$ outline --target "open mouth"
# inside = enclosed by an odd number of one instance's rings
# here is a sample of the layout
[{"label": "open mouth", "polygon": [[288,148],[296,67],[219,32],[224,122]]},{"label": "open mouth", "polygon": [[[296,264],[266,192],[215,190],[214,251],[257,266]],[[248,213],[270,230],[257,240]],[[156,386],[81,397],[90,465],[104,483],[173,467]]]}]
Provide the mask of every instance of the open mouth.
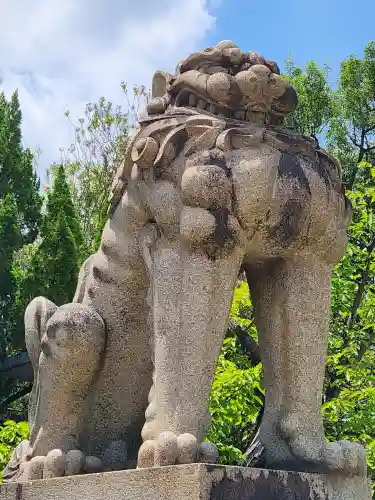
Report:
[{"label": "open mouth", "polygon": [[238,108],[223,105],[212,100],[205,96],[201,96],[189,90],[184,89],[179,92],[175,100],[174,107],[181,108],[192,108],[198,112],[229,119],[229,118],[242,121],[249,121],[254,114],[254,112],[241,107],[236,107]]},{"label": "open mouth", "polygon": [[253,123],[265,123],[266,121],[270,124],[275,125],[282,123],[282,118],[280,118],[264,111],[261,106],[254,106],[250,109],[242,106],[228,106],[214,101],[207,96],[200,95],[200,94],[189,89],[183,89],[177,94],[173,106],[174,111],[179,111],[175,108],[181,108],[181,111],[188,111],[193,114],[197,113],[215,116],[221,118]]}]

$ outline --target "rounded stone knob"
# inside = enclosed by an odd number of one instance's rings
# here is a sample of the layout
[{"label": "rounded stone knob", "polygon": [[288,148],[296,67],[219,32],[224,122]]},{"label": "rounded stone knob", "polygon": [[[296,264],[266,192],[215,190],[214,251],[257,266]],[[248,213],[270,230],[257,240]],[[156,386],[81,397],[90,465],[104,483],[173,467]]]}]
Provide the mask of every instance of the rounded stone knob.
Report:
[{"label": "rounded stone knob", "polygon": [[227,73],[222,72],[218,72],[210,76],[207,81],[207,90],[210,96],[215,100],[219,102],[226,102],[230,98],[231,78]]},{"label": "rounded stone knob", "polygon": [[238,47],[233,41],[229,40],[221,40],[216,46],[217,49],[221,50],[226,49],[235,48],[237,49]]},{"label": "rounded stone knob", "polygon": [[196,207],[184,207],[181,214],[180,225],[180,233],[183,239],[187,241],[191,246],[196,247],[198,246],[204,241],[209,239],[214,234],[216,226],[215,216],[205,209]]},{"label": "rounded stone knob", "polygon": [[252,66],[255,65],[264,65],[266,62],[264,57],[260,54],[256,52],[252,51],[245,53],[245,58]]},{"label": "rounded stone knob", "polygon": [[204,165],[202,166],[193,166],[187,169],[183,174],[181,183],[182,201],[187,205],[211,209],[220,208],[229,208],[232,194],[232,186],[231,181],[227,178],[223,169],[215,165]]}]

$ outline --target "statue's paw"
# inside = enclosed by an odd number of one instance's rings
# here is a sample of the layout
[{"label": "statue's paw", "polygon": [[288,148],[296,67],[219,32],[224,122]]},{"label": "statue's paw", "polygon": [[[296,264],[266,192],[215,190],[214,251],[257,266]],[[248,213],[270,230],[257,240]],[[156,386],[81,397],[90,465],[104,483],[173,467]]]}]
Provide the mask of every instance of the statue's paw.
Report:
[{"label": "statue's paw", "polygon": [[[265,443],[266,464],[269,468],[328,474],[334,472],[349,475],[366,475],[366,459],[364,447],[360,444],[347,441],[342,441],[324,444],[323,429],[321,433],[313,432],[309,433],[304,430],[303,416],[298,414],[287,414],[280,421],[278,436]],[[283,451],[280,457],[280,450]]]},{"label": "statue's paw", "polygon": [[322,453],[323,462],[327,468],[328,471],[335,471],[355,475],[366,475],[366,454],[363,446],[357,443],[342,440],[338,442],[328,443],[324,446]]},{"label": "statue's paw", "polygon": [[139,450],[138,459],[138,468],[145,468],[165,466],[179,464],[184,464],[200,462],[203,463],[216,463],[218,460],[218,451],[215,445],[211,443],[205,442],[198,444],[197,439],[191,434],[182,434],[178,436],[172,432],[162,432],[156,439],[145,441]]},{"label": "statue's paw", "polygon": [[38,456],[32,457],[29,461],[22,464],[22,481],[26,481],[59,477],[83,474],[96,473],[104,471],[102,462],[99,458],[92,456],[87,456],[79,450],[74,450],[64,453],[60,450],[51,450],[46,456]]}]

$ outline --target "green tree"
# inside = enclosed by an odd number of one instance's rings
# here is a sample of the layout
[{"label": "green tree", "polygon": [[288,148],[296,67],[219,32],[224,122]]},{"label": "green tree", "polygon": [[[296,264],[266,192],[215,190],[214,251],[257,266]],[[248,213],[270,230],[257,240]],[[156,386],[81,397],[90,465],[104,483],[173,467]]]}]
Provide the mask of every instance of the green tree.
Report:
[{"label": "green tree", "polygon": [[375,42],[369,42],[364,51],[364,56],[361,60],[353,55],[341,63],[339,85],[334,95],[334,113],[327,136],[327,141],[330,148],[338,157],[344,169],[344,178],[346,182],[347,189],[352,190],[359,172],[364,172],[358,168],[362,161],[374,162],[375,146]]},{"label": "green tree", "polygon": [[8,102],[4,94],[0,94],[0,161],[1,165],[0,178],[0,197],[3,198],[7,193],[12,193],[16,201],[19,222],[22,233],[22,239],[21,243],[28,243],[34,241],[38,233],[41,217],[40,211],[41,207],[41,199],[39,195],[39,189],[40,185],[33,164],[33,156],[29,150],[23,148],[21,131],[22,115],[17,92],[14,92]]},{"label": "green tree", "polygon": [[74,296],[79,268],[79,254],[83,240],[78,220],[63,166],[60,165],[54,169],[54,180],[52,190],[47,194],[46,208],[43,220],[40,239],[36,244],[29,246],[15,259],[12,271],[17,284],[17,291],[13,305],[13,312],[18,321],[13,331],[14,341],[21,349],[24,345],[23,313],[27,305],[34,297],[42,295],[59,305],[70,302]]},{"label": "green tree", "polygon": [[[21,239],[21,234],[18,222],[17,211],[17,207],[14,198],[12,194],[7,194],[4,198],[0,198],[0,280],[2,291],[1,295],[0,324],[4,326],[7,322],[7,316],[9,305],[12,299],[13,283],[11,272],[13,252],[19,246]],[[9,341],[7,332],[4,328],[0,335],[0,359],[4,357],[7,351],[7,345]]]},{"label": "green tree", "polygon": [[2,477],[1,473],[8,462],[11,456],[13,449],[22,441],[28,438],[29,431],[29,427],[27,422],[21,422],[17,423],[11,420],[7,420],[0,428],[0,484],[2,481]]},{"label": "green tree", "polygon": [[[258,338],[252,317],[252,309],[247,282],[240,280],[235,290],[231,311],[231,320],[218,362],[216,374],[211,393],[210,410],[212,417],[212,423],[206,438],[218,445],[221,463],[228,464],[242,463],[245,459],[244,452],[256,433],[259,413],[263,405],[262,369],[258,355],[254,355],[254,347]],[[243,339],[250,341],[250,349],[246,348]]]},{"label": "green tree", "polygon": [[349,231],[349,245],[345,256],[335,270],[332,289],[332,308],[330,345],[327,369],[325,400],[323,407],[327,434],[330,440],[349,439],[367,444],[370,475],[375,478],[375,393],[374,389],[375,355],[375,226],[374,218],[375,198],[375,45],[373,41],[366,46],[362,60],[351,56],[341,64],[339,84],[334,96],[334,113],[327,136],[327,143],[333,153],[340,158],[346,183],[346,192],[353,205],[353,221]]},{"label": "green tree", "polygon": [[30,299],[38,295],[44,295],[59,305],[70,302],[74,295],[79,270],[78,266],[79,254],[83,239],[78,219],[72,199],[69,186],[66,178],[64,166],[60,165],[54,170],[54,180],[52,189],[47,196],[46,211],[43,221],[41,233],[41,241],[34,255],[31,260],[29,273],[24,283],[25,287],[25,294]]},{"label": "green tree", "polygon": [[311,136],[315,138],[322,133],[332,117],[332,91],[329,87],[327,79],[329,72],[329,67],[319,68],[315,61],[309,61],[304,69],[296,67],[290,55],[285,65],[286,73],[285,78],[293,85],[297,92],[299,101],[298,107],[287,119],[286,125],[291,127],[299,131],[303,135]]},{"label": "green tree", "polygon": [[58,305],[69,303],[73,298],[77,284],[78,270],[78,259],[77,244],[69,224],[69,219],[64,212],[60,210],[54,223],[49,225],[49,229],[42,241],[36,253],[32,262],[33,270],[33,279],[34,296],[38,295],[42,295],[47,297]]},{"label": "green tree", "polygon": [[67,110],[65,114],[75,131],[75,139],[73,144],[66,150],[62,148],[62,161],[64,165],[72,195],[84,237],[84,249],[81,255],[81,262],[88,256],[96,251],[99,245],[102,231],[107,218],[108,202],[114,175],[123,158],[129,139],[136,128],[136,116],[140,106],[147,102],[148,96],[144,86],[134,86],[130,97],[127,86],[123,81],[121,85],[126,106],[116,106],[111,102],[102,97],[95,103],[88,103],[85,109],[84,116],[75,123]]},{"label": "green tree", "polygon": [[46,210],[46,215],[43,220],[41,235],[43,241],[51,235],[49,234],[55,231],[59,217],[63,214],[67,225],[74,239],[78,252],[83,242],[83,239],[79,222],[75,207],[73,203],[71,192],[67,179],[64,166],[61,164],[53,169],[53,177],[54,179],[52,191],[47,197]]},{"label": "green tree", "polygon": [[41,199],[39,195],[39,183],[33,165],[33,157],[30,151],[23,148],[22,143],[21,128],[22,116],[17,92],[15,92],[8,101],[4,93],[0,94],[0,210],[1,255],[0,290],[0,342],[1,350],[0,357],[4,356],[12,350],[11,339],[11,332],[14,319],[11,312],[16,291],[16,287],[11,271],[13,255],[25,244],[32,242],[37,236],[41,219]]}]

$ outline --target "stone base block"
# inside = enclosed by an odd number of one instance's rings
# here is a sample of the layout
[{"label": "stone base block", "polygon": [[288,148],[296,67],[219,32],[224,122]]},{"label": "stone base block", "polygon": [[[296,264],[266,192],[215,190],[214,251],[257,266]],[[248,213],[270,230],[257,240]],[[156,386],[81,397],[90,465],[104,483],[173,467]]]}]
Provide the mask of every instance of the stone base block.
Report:
[{"label": "stone base block", "polygon": [[0,486],[0,500],[370,500],[370,493],[366,479],[359,477],[330,476],[300,473],[200,464],[191,464],[171,467],[125,471],[77,476],[18,484],[9,484]]}]

